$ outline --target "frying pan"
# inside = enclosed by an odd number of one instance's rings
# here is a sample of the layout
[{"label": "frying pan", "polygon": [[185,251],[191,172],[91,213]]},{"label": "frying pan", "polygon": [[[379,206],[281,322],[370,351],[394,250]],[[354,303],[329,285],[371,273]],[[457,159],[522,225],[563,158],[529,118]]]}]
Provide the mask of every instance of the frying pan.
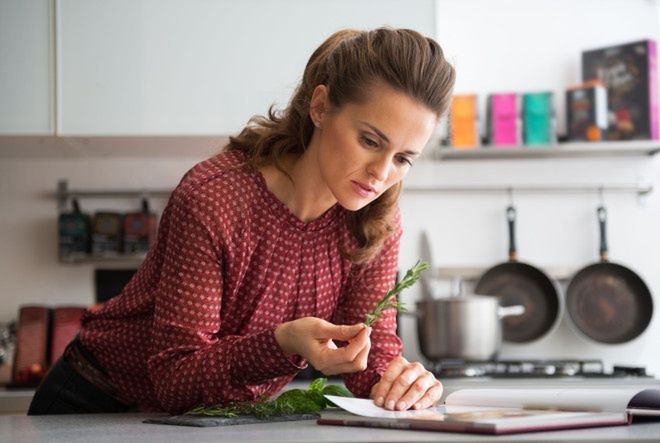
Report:
[{"label": "frying pan", "polygon": [[505,341],[522,343],[532,341],[540,338],[546,334],[558,324],[563,310],[563,300],[560,296],[557,283],[551,279],[541,270],[529,264],[518,261],[515,238],[516,209],[510,205],[506,210],[509,232],[509,261],[497,265],[487,270],[480,278],[475,287],[475,293],[500,297],[501,306],[523,305],[526,311],[521,315],[503,318],[503,337]]},{"label": "frying pan", "polygon": [[598,342],[609,344],[624,343],[637,337],[647,328],[652,318],[653,308],[652,296],[646,284],[637,274],[628,268],[608,261],[608,251],[606,233],[607,212],[604,206],[598,206],[597,211],[600,233],[600,261],[583,268],[572,277],[567,289],[566,298],[567,310],[574,326],[587,337]]}]

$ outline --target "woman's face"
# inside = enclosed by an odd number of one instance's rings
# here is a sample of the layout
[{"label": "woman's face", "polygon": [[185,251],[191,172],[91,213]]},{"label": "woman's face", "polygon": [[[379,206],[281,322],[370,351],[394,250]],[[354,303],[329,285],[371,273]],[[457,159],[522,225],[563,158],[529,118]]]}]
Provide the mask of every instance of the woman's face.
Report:
[{"label": "woman's face", "polygon": [[337,110],[326,112],[330,109],[326,86],[317,86],[311,101],[311,118],[317,125],[314,136],[318,144],[318,158],[321,177],[341,206],[352,211],[358,210],[374,200],[392,186],[402,180],[424,148],[433,132],[437,122],[437,115],[428,108],[402,93],[380,84],[371,88],[366,100],[359,104],[346,104]]}]

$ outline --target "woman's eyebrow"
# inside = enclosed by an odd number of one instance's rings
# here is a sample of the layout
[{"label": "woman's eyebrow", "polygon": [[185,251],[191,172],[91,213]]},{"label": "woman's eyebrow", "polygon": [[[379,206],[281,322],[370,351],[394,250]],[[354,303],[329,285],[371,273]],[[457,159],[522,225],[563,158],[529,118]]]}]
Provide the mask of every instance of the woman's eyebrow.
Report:
[{"label": "woman's eyebrow", "polygon": [[[380,130],[376,127],[369,123],[365,121],[361,121],[360,123],[361,123],[368,127],[372,130],[382,139],[387,143],[390,143],[390,141],[386,135]],[[420,152],[412,150],[408,150],[403,153],[413,156],[419,156]]]},{"label": "woman's eyebrow", "polygon": [[376,127],[369,123],[364,121],[361,121],[361,123],[367,126],[375,132],[382,139],[386,142],[389,143],[390,141],[388,137],[380,130]]}]

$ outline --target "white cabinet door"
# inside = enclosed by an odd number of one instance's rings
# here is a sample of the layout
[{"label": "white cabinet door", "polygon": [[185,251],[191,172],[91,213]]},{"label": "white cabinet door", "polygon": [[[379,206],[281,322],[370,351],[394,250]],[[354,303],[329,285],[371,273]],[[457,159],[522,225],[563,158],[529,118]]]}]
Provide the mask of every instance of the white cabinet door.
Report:
[{"label": "white cabinet door", "polygon": [[52,114],[53,94],[51,84],[52,67],[51,58],[51,47],[52,37],[50,0],[0,0],[0,135],[45,135],[53,133]]},{"label": "white cabinet door", "polygon": [[298,0],[112,0],[60,0],[59,4],[61,115],[61,134],[66,135],[180,135],[233,134],[240,130],[253,114],[264,114],[270,105],[284,106],[298,81],[310,54],[331,32],[343,27],[370,28],[385,25],[412,27],[427,35],[434,35],[434,1]]}]

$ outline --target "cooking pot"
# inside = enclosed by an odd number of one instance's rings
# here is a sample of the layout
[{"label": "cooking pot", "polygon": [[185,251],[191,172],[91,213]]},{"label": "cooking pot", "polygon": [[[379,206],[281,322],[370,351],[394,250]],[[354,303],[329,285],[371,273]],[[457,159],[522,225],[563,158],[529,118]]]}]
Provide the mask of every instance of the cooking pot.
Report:
[{"label": "cooking pot", "polygon": [[448,358],[478,361],[497,359],[502,343],[502,318],[523,314],[525,310],[524,306],[520,305],[504,307],[500,306],[498,297],[485,295],[457,295],[448,297],[418,301],[416,305],[416,313],[419,344],[423,355],[431,361],[435,361]]}]

